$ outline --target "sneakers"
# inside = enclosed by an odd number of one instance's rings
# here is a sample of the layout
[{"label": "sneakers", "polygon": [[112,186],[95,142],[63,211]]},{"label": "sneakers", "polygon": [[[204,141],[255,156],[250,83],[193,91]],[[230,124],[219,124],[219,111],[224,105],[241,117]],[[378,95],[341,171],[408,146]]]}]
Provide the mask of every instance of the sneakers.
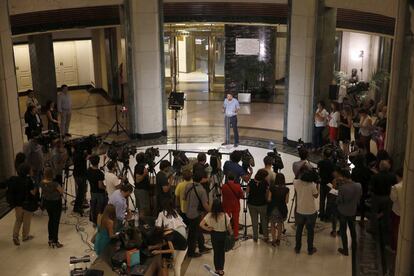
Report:
[{"label": "sneakers", "polygon": [[348,256],[349,254],[349,253],[347,249],[339,248],[338,251],[339,253],[345,256]]}]

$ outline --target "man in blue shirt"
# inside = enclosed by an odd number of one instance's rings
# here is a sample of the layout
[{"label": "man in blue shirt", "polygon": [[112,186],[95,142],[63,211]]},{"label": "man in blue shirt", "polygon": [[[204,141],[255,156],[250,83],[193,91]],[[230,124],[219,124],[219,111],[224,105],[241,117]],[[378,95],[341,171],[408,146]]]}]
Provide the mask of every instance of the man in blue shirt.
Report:
[{"label": "man in blue shirt", "polygon": [[246,182],[247,184],[250,179],[253,172],[252,171],[250,167],[248,172],[247,173],[239,163],[241,160],[242,156],[240,151],[233,151],[230,155],[230,160],[229,160],[225,162],[223,167],[223,171],[226,177],[231,173],[235,176],[235,182],[241,184],[242,180]]},{"label": "man in blue shirt", "polygon": [[108,204],[111,204],[115,206],[116,212],[116,216],[118,223],[118,228],[123,225],[124,221],[130,219],[131,217],[131,213],[128,209],[127,201],[129,196],[133,193],[133,189],[132,185],[128,184],[123,184],[120,188],[113,192],[111,196],[110,195]]},{"label": "man in blue shirt", "polygon": [[233,129],[234,137],[234,146],[237,147],[239,142],[239,138],[237,124],[237,114],[240,109],[240,106],[238,100],[234,98],[232,94],[231,93],[227,93],[227,97],[224,101],[223,108],[223,112],[225,115],[225,131],[226,135],[225,142],[223,145],[226,145],[230,143],[230,127],[234,128]]}]

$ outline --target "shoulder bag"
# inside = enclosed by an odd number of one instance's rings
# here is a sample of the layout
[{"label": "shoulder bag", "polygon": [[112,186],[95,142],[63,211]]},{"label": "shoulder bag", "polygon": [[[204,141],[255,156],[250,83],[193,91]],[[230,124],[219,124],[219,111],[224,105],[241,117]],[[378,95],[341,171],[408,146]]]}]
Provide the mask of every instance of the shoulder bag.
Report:
[{"label": "shoulder bag", "polygon": [[226,228],[225,235],[225,252],[227,252],[233,249],[235,244],[235,240],[234,235],[230,234],[227,228],[227,217],[225,213],[224,212],[225,222],[225,230]]}]

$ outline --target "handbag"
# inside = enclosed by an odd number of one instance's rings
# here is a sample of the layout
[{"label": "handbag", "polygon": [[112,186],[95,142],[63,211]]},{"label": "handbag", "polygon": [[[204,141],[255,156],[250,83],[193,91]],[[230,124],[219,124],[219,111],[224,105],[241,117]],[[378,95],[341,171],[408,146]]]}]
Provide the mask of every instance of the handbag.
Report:
[{"label": "handbag", "polygon": [[225,225],[226,229],[225,234],[225,243],[224,248],[225,246],[225,252],[227,252],[233,249],[235,244],[235,239],[233,235],[229,233],[229,232],[227,228],[227,218],[226,214],[224,214],[225,218]]}]

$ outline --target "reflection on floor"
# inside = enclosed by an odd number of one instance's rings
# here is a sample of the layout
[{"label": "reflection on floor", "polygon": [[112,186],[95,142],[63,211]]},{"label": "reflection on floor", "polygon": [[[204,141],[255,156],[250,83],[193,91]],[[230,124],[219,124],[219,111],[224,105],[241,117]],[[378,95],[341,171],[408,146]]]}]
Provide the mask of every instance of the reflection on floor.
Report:
[{"label": "reflection on floor", "polygon": [[[226,262],[225,267],[226,275],[232,276],[293,275],[297,276],[306,275],[320,275],[324,276],[333,275],[346,276],[351,274],[351,257],[344,257],[339,255],[336,250],[340,244],[340,239],[330,237],[328,224],[317,222],[318,231],[315,236],[315,245],[318,249],[317,253],[309,257],[303,249],[301,254],[296,255],[293,250],[294,241],[292,224],[286,224],[287,233],[283,238],[280,247],[274,248],[260,241],[256,244],[251,240],[238,243],[233,251],[226,254]],[[32,241],[26,242],[19,247],[14,246],[11,239],[12,226],[14,221],[14,212],[10,213],[0,221],[0,232],[5,234],[0,236],[0,266],[2,276],[29,275],[38,276],[52,276],[68,275],[70,256],[82,256],[86,254],[94,255],[90,250],[88,245],[82,242],[80,236],[83,232],[84,238],[89,239],[93,233],[93,228],[86,218],[77,218],[71,215],[71,207],[62,217],[60,229],[60,240],[65,246],[61,249],[50,249],[47,245],[47,214],[36,214],[32,220],[31,232],[35,237]],[[212,265],[213,259],[213,254],[207,254],[199,258],[185,261],[183,265],[184,276],[208,275],[201,266],[206,263]],[[184,150],[205,151],[211,148],[219,148],[223,152],[231,152],[233,147],[221,147],[219,143],[211,144],[201,144],[180,144],[179,149]],[[282,171],[286,176],[288,182],[292,182],[293,175],[290,169],[293,163],[298,158],[291,155],[281,153],[286,168]],[[262,160],[268,150],[259,148],[249,147],[256,160],[255,172],[262,166]],[[174,145],[159,145],[161,157]],[[69,180],[68,193],[74,194],[73,180]],[[76,233],[75,227],[78,222],[85,231]],[[247,224],[250,224],[249,214],[247,216]],[[243,212],[240,223],[244,223]],[[237,149],[247,149],[247,147],[241,146]],[[194,157],[196,154],[188,154],[188,157]],[[135,165],[131,158],[131,166]],[[114,275],[109,272],[104,275]],[[24,266],[20,261],[24,259]],[[302,237],[304,244],[306,238]],[[225,154],[223,159],[227,158]]]},{"label": "reflection on floor", "polygon": [[[203,137],[217,135],[224,137],[224,120],[222,112],[222,106],[223,96],[219,93],[188,93],[184,110],[178,113],[179,134],[181,138],[190,137]],[[70,128],[70,132],[76,136],[83,136],[93,134],[104,134],[110,129],[115,120],[115,107],[100,94],[89,93],[84,90],[69,91],[72,96],[73,106],[74,106]],[[284,105],[279,104],[265,103],[252,103],[250,104],[242,104],[238,121],[239,129],[241,137],[253,137],[278,141],[282,141]],[[167,118],[168,136],[173,138],[175,133],[174,124],[173,111],[167,111]],[[19,97],[21,117],[23,118],[26,102],[26,97]],[[127,127],[128,123],[128,118],[117,111],[122,125]],[[43,117],[44,125],[46,125],[46,119]]]}]

